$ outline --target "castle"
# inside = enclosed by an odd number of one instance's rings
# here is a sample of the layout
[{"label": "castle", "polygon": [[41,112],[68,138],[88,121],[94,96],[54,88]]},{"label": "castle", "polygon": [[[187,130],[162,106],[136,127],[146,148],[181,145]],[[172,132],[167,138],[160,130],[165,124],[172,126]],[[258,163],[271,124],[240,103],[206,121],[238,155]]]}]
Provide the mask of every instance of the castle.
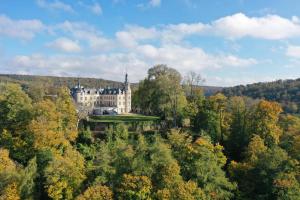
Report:
[{"label": "castle", "polygon": [[130,113],[131,109],[131,91],[130,84],[128,81],[128,74],[126,73],[125,77],[125,81],[123,87],[113,88],[97,88],[99,89],[91,88],[85,88],[79,84],[79,80],[77,86],[71,88],[71,94],[77,106],[83,108],[89,112],[87,113],[92,113],[97,115],[110,114],[123,114]]}]

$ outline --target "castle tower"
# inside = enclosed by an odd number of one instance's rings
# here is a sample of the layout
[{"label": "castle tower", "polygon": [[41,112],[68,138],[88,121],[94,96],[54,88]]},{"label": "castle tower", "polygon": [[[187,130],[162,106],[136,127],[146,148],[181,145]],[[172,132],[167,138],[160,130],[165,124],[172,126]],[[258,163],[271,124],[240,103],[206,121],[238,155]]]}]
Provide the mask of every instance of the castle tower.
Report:
[{"label": "castle tower", "polygon": [[128,75],[126,72],[124,85],[125,95],[125,113],[127,113],[131,112],[131,91],[130,84],[128,80]]},{"label": "castle tower", "polygon": [[76,86],[74,95],[75,101],[76,103],[80,102],[81,94],[81,87],[79,77],[77,81],[77,86]]}]

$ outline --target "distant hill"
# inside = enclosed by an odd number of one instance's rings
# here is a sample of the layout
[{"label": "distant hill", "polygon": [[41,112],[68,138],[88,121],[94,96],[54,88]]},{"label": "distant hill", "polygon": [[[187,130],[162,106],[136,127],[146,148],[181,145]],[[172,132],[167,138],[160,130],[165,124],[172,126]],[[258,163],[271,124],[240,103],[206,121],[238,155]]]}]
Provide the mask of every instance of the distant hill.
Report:
[{"label": "distant hill", "polygon": [[[119,86],[123,83],[121,82],[113,81],[109,80],[94,78],[84,78],[68,77],[46,76],[28,75],[6,74],[0,74],[0,82],[9,82],[21,84],[23,86],[27,86],[31,84],[41,84],[48,87],[58,87],[65,86],[70,88],[74,86],[78,83],[78,79],[80,82],[80,84],[86,87],[97,88],[102,87],[115,87]],[[212,95],[217,92],[222,90],[222,87],[208,86],[202,86],[202,87],[204,91],[205,95]],[[132,83],[132,88],[134,89],[138,87],[138,83]]]},{"label": "distant hill", "polygon": [[117,86],[121,84],[121,82],[92,78],[86,78],[66,77],[47,76],[27,75],[6,74],[0,74],[0,82],[10,82],[22,84],[34,84],[38,83],[45,84],[49,86],[58,87],[62,86],[71,87],[77,84],[79,79],[81,85],[91,87],[96,87]]},{"label": "distant hill", "polygon": [[279,80],[271,82],[257,83],[245,85],[241,85],[233,87],[225,88],[221,91],[227,96],[246,96],[251,97],[255,99],[264,99],[272,101],[276,101],[282,104],[284,111],[288,113],[300,113],[300,78],[295,80]]}]

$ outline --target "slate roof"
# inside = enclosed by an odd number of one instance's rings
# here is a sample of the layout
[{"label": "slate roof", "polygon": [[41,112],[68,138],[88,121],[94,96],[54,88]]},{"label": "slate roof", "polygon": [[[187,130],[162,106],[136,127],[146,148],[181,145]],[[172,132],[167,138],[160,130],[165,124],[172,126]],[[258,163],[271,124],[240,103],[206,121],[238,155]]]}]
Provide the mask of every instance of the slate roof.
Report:
[{"label": "slate roof", "polygon": [[71,93],[72,95],[76,93],[94,94],[107,95],[112,95],[123,94],[125,92],[125,88],[101,88],[97,89],[91,88],[77,87],[71,88]]}]

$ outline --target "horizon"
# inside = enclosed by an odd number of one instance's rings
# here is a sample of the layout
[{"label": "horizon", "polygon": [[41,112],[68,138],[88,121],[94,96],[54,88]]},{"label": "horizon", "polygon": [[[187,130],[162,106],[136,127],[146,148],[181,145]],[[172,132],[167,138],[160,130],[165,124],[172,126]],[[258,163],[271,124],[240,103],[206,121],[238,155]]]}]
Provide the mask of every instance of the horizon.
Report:
[{"label": "horizon", "polygon": [[[63,78],[83,79],[96,79],[100,80],[116,82],[118,83],[122,83],[125,81],[119,80],[121,81],[115,80],[111,80],[99,77],[98,78],[90,77],[86,77],[82,76],[82,77],[71,76],[47,75],[42,75],[24,74],[6,74],[0,73],[0,76],[29,76],[44,77]],[[293,79],[278,79],[271,81],[262,81],[251,83],[245,84],[241,84],[229,86],[224,86],[208,85],[204,82],[200,85],[198,86],[203,87],[208,87],[225,88],[229,88],[239,86],[245,86],[260,83],[267,83],[281,81],[295,81],[299,79],[300,79],[300,78],[297,78]],[[130,82],[130,80],[129,78],[129,83],[132,84],[139,84],[139,82]],[[130,78],[130,74],[128,72],[128,77]]]},{"label": "horizon", "polygon": [[205,86],[224,87],[299,78],[300,74],[300,10],[299,1],[293,0],[280,0],[270,3],[266,1],[235,0],[230,3],[219,0],[207,2],[201,2],[194,0],[145,0],[141,1],[117,0],[108,1],[100,0],[75,1],[67,0],[34,0],[30,1],[0,0],[0,74],[7,74],[95,78],[122,82],[124,78],[125,71],[129,71],[129,77],[132,83],[136,83],[145,78],[148,69],[157,64],[165,64],[179,71],[183,76],[190,71],[196,72],[206,79]]}]

